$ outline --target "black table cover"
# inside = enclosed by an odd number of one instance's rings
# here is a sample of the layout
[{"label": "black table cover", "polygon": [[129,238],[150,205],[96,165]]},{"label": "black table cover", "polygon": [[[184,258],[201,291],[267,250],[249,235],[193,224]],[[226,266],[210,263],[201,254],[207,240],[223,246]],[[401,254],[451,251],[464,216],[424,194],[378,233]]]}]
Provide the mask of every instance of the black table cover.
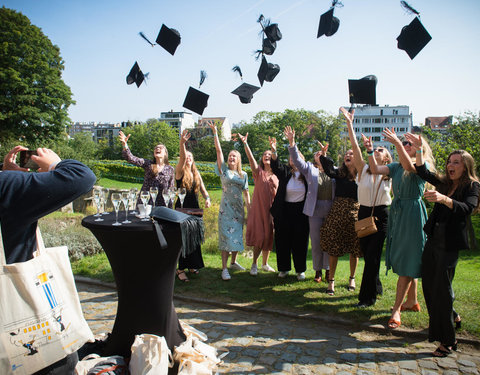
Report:
[{"label": "black table cover", "polygon": [[[161,250],[153,225],[151,221],[142,221],[132,215],[128,215],[132,223],[119,226],[111,226],[115,219],[115,213],[101,216],[105,220],[97,223],[94,216],[85,217],[82,221],[82,225],[90,230],[99,241],[109,259],[117,287],[118,297],[118,303],[117,312],[113,329],[105,347],[103,356],[114,355],[130,356],[131,350],[135,335],[146,333],[164,336],[169,347],[173,354],[174,346],[180,345],[186,338],[180,325],[173,303],[173,292],[176,267],[182,246],[180,228],[178,224],[162,222],[161,226],[168,245],[167,249]],[[125,212],[119,211],[119,221],[124,220]]]}]

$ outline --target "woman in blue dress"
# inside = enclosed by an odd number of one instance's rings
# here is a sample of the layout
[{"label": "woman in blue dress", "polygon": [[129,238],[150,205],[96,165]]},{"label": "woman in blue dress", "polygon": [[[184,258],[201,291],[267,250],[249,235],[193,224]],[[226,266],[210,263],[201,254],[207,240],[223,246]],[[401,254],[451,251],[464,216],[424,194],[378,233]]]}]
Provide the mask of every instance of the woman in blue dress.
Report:
[{"label": "woman in blue dress", "polygon": [[213,123],[209,122],[208,124],[214,134],[214,138],[217,158],[217,163],[215,167],[215,173],[220,176],[222,187],[222,195],[218,218],[219,242],[219,248],[222,253],[222,272],[221,276],[223,280],[230,280],[231,278],[227,267],[229,254],[232,253],[231,268],[238,270],[245,270],[242,266],[236,262],[237,255],[244,250],[243,235],[243,226],[245,221],[244,200],[246,205],[248,215],[250,204],[250,197],[248,187],[248,175],[242,170],[241,161],[241,156],[239,152],[235,150],[230,151],[228,155],[227,163],[225,163],[216,127]]},{"label": "woman in blue dress", "polygon": [[[421,262],[423,249],[426,239],[423,229],[427,219],[427,212],[422,198],[425,187],[425,181],[418,176],[416,172],[414,162],[416,154],[416,150],[408,140],[401,141],[393,130],[386,128],[383,133],[385,139],[396,147],[400,162],[394,162],[387,165],[378,165],[373,154],[369,156],[369,165],[373,174],[389,175],[392,180],[392,189],[394,197],[391,205],[387,230],[386,259],[387,273],[390,268],[399,276],[397,284],[396,297],[391,316],[387,324],[390,329],[395,329],[401,326],[401,311],[420,311],[420,306],[417,299],[417,278],[421,277]],[[427,162],[426,165],[431,171],[434,167],[432,153],[426,141],[424,141],[421,150]]]}]

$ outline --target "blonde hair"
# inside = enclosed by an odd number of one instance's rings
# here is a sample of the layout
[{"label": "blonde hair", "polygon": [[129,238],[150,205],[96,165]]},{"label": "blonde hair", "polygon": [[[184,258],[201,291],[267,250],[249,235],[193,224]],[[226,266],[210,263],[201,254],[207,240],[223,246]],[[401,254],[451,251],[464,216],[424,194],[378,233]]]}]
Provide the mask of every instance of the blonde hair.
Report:
[{"label": "blonde hair", "polygon": [[[165,145],[161,144],[159,144],[155,146],[154,149],[155,151],[155,148],[160,147],[164,149],[165,150],[164,163],[165,165],[169,165],[168,154],[168,150]],[[159,173],[158,167],[157,164],[155,157],[154,157],[152,161],[151,167],[152,171],[155,175]]]},{"label": "blonde hair", "polygon": [[240,152],[236,150],[232,150],[229,152],[229,156],[232,152],[233,153],[237,156],[238,159],[236,167],[236,170],[241,177],[244,173],[242,169],[241,156]]},{"label": "blonde hair", "polygon": [[429,164],[429,169],[432,173],[436,173],[435,160],[432,151],[428,143],[425,138],[421,135],[422,141],[422,150],[424,158],[424,162],[428,162]]},{"label": "blonde hair", "polygon": [[201,182],[202,180],[194,161],[193,154],[187,150],[187,154],[190,154],[192,157],[192,163],[190,168],[185,162],[182,169],[183,175],[181,186],[186,188],[187,192],[193,188],[195,194],[197,194],[200,188]]}]

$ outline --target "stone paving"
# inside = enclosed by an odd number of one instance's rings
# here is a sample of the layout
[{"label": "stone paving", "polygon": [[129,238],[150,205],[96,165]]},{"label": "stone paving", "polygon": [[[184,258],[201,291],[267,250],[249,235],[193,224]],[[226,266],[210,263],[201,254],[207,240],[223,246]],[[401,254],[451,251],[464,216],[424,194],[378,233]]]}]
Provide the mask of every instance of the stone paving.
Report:
[{"label": "stone paving", "polygon": [[[394,374],[405,375],[416,374],[429,375],[480,374],[480,349],[461,343],[458,351],[446,358],[432,358],[431,353],[437,346],[414,338],[397,337],[390,334],[381,334],[345,326],[337,326],[300,318],[279,316],[269,313],[241,311],[234,309],[190,302],[174,299],[178,318],[209,335],[207,343],[228,352],[218,370],[219,373],[242,374],[334,374],[341,375]],[[84,314],[94,334],[111,332],[116,313],[117,297],[115,290],[95,285],[77,283]]]}]

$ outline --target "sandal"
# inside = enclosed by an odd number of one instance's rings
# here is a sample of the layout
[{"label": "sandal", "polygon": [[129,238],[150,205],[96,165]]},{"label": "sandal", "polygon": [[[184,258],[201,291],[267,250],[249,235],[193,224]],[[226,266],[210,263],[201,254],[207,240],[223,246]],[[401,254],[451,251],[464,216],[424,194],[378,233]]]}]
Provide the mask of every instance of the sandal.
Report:
[{"label": "sandal", "polygon": [[320,283],[322,280],[322,272],[320,271],[316,271],[314,281],[318,283]]},{"label": "sandal", "polygon": [[356,286],[355,285],[355,276],[351,277],[351,276],[349,277],[350,281],[350,285],[347,287],[348,291],[355,291]]},{"label": "sandal", "polygon": [[333,296],[335,293],[333,287],[334,289],[334,282],[335,280],[333,279],[328,280],[329,283],[329,288],[331,283],[332,287],[326,290],[326,292],[329,296]]},{"label": "sandal", "polygon": [[452,353],[452,351],[456,351],[457,349],[457,343],[455,343],[455,344],[451,346],[447,346],[443,344],[439,344],[441,345],[431,354],[435,357],[439,357],[443,358],[448,356],[448,355]]},{"label": "sandal", "polygon": [[392,318],[390,318],[388,322],[388,328],[392,329],[396,329],[400,327],[401,326],[401,322],[400,320],[398,321]]},{"label": "sandal", "polygon": [[404,303],[403,305],[402,303],[400,311],[406,311],[419,312],[421,311],[421,307],[420,307],[419,303],[417,303],[410,307],[406,307]]},{"label": "sandal", "polygon": [[189,279],[186,274],[184,270],[181,270],[177,269],[176,272],[176,274],[179,280],[183,282],[189,282]]}]

